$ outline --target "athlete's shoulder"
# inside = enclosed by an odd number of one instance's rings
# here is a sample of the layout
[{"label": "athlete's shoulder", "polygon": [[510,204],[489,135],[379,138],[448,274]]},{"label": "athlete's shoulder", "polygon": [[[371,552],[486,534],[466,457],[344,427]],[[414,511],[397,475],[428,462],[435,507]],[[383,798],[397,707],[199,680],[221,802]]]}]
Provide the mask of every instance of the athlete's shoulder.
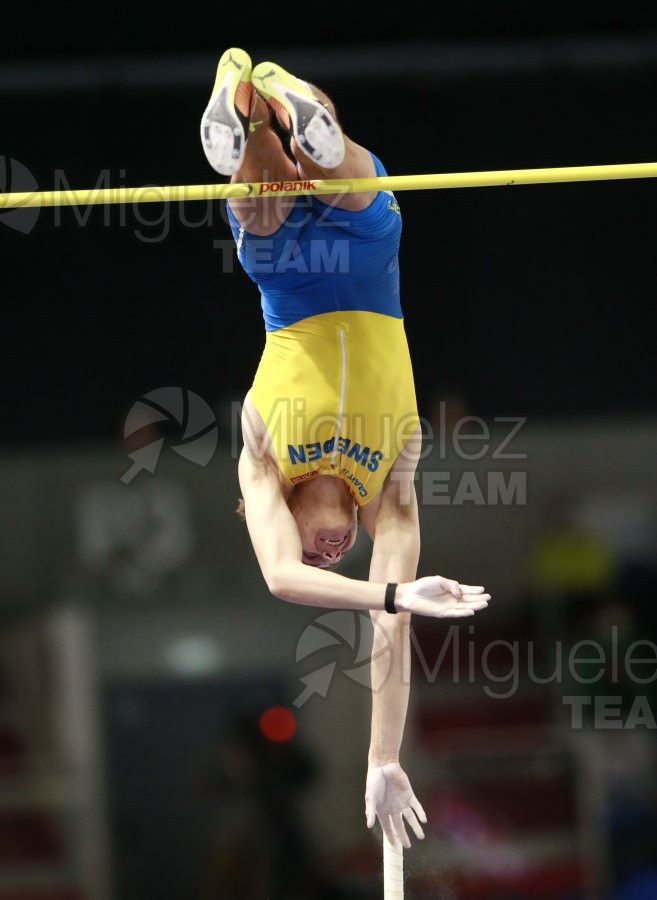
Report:
[{"label": "athlete's shoulder", "polygon": [[372,158],[375,167],[375,171],[377,176],[387,176],[388,172],[386,168],[381,160],[373,151],[369,150],[370,155]]},{"label": "athlete's shoulder", "polygon": [[240,459],[240,465],[250,469],[254,475],[258,471],[263,473],[267,467],[267,461],[272,452],[271,441],[263,420],[248,392],[243,402],[241,414],[241,424],[243,444],[243,449]]}]

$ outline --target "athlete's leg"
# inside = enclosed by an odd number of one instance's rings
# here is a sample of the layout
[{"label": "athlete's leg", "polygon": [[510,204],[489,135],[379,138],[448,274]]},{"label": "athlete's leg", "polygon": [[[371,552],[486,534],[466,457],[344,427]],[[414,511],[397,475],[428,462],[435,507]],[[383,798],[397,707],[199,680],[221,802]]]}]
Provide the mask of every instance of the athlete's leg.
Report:
[{"label": "athlete's leg", "polygon": [[[292,136],[291,149],[299,164],[299,173],[302,178],[320,178],[343,179],[375,177],[376,173],[373,160],[369,150],[354,141],[343,133],[345,152],[344,161],[334,169],[328,170],[324,169],[307,156]],[[320,200],[334,205],[339,208],[354,210],[366,208],[373,200],[375,193],[359,194],[346,193],[348,194],[322,195]],[[312,91],[337,120],[334,104],[327,95],[313,84],[310,84]]]},{"label": "athlete's leg", "polygon": [[[273,115],[263,99],[255,92],[252,82],[252,64],[249,54],[241,48],[232,47],[226,50],[220,58],[210,99],[201,119],[201,139],[206,158],[215,171],[222,175],[230,176],[232,182],[252,182],[297,180],[296,166],[285,151],[280,139],[270,126]],[[251,233],[266,235],[275,232],[287,216],[290,207],[289,200],[267,199],[229,200],[231,209],[240,224]]]},{"label": "athlete's leg", "polygon": [[[297,168],[286,152],[280,138],[270,126],[271,111],[263,99],[256,94],[251,117],[251,132],[246,143],[243,161],[239,169],[231,178],[232,183],[282,181],[289,181],[298,179]],[[250,198],[229,201],[231,210],[240,224],[251,234],[268,235],[276,231],[285,220],[296,199],[295,195],[283,195],[267,198]]]},{"label": "athlete's leg", "polygon": [[[283,127],[291,131],[291,151],[298,163],[298,177],[302,179],[346,179],[375,176],[376,172],[370,152],[344,134],[338,122],[334,105],[330,98],[316,86],[300,80],[274,63],[260,63],[252,71],[252,82],[258,92],[267,100]],[[322,201],[344,209],[357,210],[366,208],[373,200],[375,193],[321,195]]]},{"label": "athlete's leg", "polygon": [[[375,176],[375,168],[370,152],[343,134],[331,99],[317,87],[300,80],[275,64],[263,63],[252,69],[249,55],[239,48],[229,48],[221,57],[211,98],[202,118],[201,133],[204,151],[213,168],[221,174],[230,175],[232,182],[287,181],[301,179],[346,179]],[[231,210],[241,225],[251,234],[268,235],[276,231],[285,220],[297,198],[293,195],[229,201]],[[366,208],[373,200],[375,193],[321,195],[322,201],[342,209],[357,210]],[[290,130],[290,155],[285,149],[278,134],[270,127],[270,106],[283,128]]]},{"label": "athlete's leg", "polygon": [[232,175],[240,166],[249,132],[249,120],[254,92],[251,81],[252,65],[249,55],[243,49],[232,47],[223,53],[218,63],[215,80],[210,99],[201,118],[201,141],[206,158],[215,171],[223,175]]}]

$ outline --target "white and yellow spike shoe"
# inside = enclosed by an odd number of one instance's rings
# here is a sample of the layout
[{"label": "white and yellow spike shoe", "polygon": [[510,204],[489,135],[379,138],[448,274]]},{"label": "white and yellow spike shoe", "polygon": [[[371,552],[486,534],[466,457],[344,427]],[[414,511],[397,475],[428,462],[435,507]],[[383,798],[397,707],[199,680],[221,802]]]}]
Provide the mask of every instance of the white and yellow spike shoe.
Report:
[{"label": "white and yellow spike shoe", "polygon": [[270,62],[263,62],[255,66],[251,75],[253,85],[258,93],[269,103],[283,126],[289,126],[300,148],[319,166],[330,169],[338,166],[344,160],[345,148],[342,130],[329,111],[316,97],[307,83],[290,74],[278,64]]},{"label": "white and yellow spike shoe", "polygon": [[222,175],[230,176],[240,169],[244,156],[244,149],[249,133],[250,117],[254,93],[251,81],[252,63],[249,55],[241,48],[230,48],[223,53],[218,64],[216,78],[211,98],[203,114],[201,122],[201,140],[206,157],[213,169]]}]

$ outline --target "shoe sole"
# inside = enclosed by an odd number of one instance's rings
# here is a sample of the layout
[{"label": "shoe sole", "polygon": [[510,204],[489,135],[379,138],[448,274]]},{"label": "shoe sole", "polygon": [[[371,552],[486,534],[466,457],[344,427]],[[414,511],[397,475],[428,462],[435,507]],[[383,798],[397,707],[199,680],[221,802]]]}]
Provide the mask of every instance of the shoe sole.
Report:
[{"label": "shoe sole", "polygon": [[207,159],[213,169],[222,175],[230,176],[239,170],[243,161],[245,144],[248,136],[248,117],[243,116],[235,106],[235,98],[240,82],[250,82],[252,65],[249,55],[239,48],[231,48],[222,55],[217,68],[217,75],[212,97],[202,116],[201,123],[201,141]]},{"label": "shoe sole", "polygon": [[324,168],[335,168],[343,161],[345,153],[344,138],[340,127],[327,109],[317,99],[305,84],[275,63],[259,63],[253,70],[251,77],[254,87],[265,100],[272,99],[280,104],[289,114],[293,134],[302,151],[318,165]]}]

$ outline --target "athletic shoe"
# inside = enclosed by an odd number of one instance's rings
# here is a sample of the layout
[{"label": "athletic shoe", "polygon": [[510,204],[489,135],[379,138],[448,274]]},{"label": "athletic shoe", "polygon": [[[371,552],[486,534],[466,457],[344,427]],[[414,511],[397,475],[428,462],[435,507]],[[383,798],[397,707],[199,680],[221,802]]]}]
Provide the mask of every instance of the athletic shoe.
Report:
[{"label": "athletic shoe", "polygon": [[251,79],[252,64],[249,55],[245,51],[238,48],[230,48],[224,52],[218,64],[216,79],[211,99],[202,117],[201,124],[201,141],[206,156],[210,164],[219,174],[229,176],[238,171],[243,161],[245,144],[249,133],[250,116],[254,95]]},{"label": "athletic shoe", "polygon": [[345,150],[342,130],[326,107],[317,99],[308,84],[292,75],[275,63],[265,62],[255,66],[251,76],[253,85],[259,94],[268,102],[284,127],[289,127],[301,149],[318,165],[325,168],[335,168],[343,161]]}]

